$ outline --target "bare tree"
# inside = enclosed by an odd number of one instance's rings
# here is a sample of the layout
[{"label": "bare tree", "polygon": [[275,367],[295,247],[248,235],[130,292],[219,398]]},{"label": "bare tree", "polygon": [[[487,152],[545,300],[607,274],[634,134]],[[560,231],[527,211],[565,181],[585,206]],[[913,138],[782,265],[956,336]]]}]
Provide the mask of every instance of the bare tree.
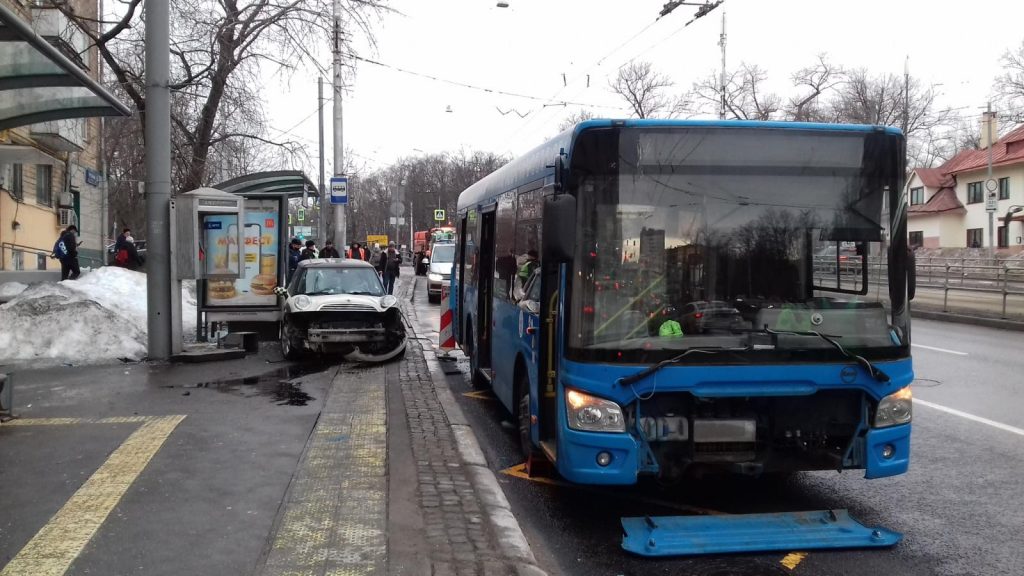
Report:
[{"label": "bare tree", "polygon": [[615,79],[611,81],[609,85],[612,91],[621,96],[631,108],[633,115],[639,118],[649,118],[663,116],[670,117],[676,115],[680,110],[681,106],[679,101],[668,94],[667,90],[674,86],[674,82],[667,76],[656,72],[650,62],[635,61],[626,64],[619,69]]},{"label": "bare tree", "polygon": [[798,94],[789,98],[786,113],[789,119],[796,121],[813,121],[822,119],[823,114],[819,105],[819,98],[845,81],[845,71],[840,67],[829,62],[825,54],[818,54],[816,64],[800,69],[791,76],[794,87],[799,90]]},{"label": "bare tree", "polygon": [[837,121],[850,123],[882,125],[903,127],[908,139],[919,132],[946,125],[949,120],[949,112],[936,107],[938,92],[934,86],[923,86],[919,79],[910,77],[908,81],[902,77],[891,74],[871,76],[863,68],[849,72],[847,80],[838,88],[836,98],[831,102],[832,114]]},{"label": "bare tree", "polygon": [[[775,120],[782,108],[782,98],[777,94],[765,91],[763,85],[767,78],[767,72],[756,65],[742,63],[738,69],[726,73],[724,89],[726,116],[731,119],[750,120]],[[716,72],[701,81],[693,85],[693,98],[700,103],[705,112],[717,111],[721,105],[723,89],[721,78]]]},{"label": "bare tree", "polygon": [[1003,73],[996,78],[994,88],[1001,116],[1009,120],[1011,124],[1024,122],[1024,42],[1014,50],[1007,50],[1001,58]]},{"label": "bare tree", "polygon": [[[174,189],[188,190],[207,183],[210,152],[228,141],[246,140],[294,149],[295,145],[269,138],[264,134],[265,124],[259,96],[253,88],[261,66],[270,65],[293,70],[301,61],[317,64],[307,46],[328,44],[334,35],[331,0],[175,0],[171,2],[172,18],[171,41],[172,69],[171,73]],[[122,12],[118,20],[100,28],[95,21],[75,13],[71,4],[57,3],[58,8],[87,32],[121,93],[132,103],[142,124],[146,109],[144,75],[144,40],[140,11],[142,0],[121,0]],[[385,9],[384,0],[344,0],[344,30],[338,31],[343,50],[351,52],[350,42],[355,36],[344,32],[357,28],[373,42],[368,19]]]},{"label": "bare tree", "polygon": [[595,118],[595,116],[592,111],[585,109],[579,109],[564,118],[559,125],[558,132],[564,131],[572,127],[581,122]]}]

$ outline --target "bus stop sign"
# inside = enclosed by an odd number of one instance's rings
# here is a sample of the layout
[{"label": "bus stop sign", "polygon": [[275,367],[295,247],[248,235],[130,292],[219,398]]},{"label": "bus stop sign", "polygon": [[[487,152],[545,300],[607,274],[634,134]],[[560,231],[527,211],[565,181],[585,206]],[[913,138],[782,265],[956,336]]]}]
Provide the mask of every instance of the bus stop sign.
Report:
[{"label": "bus stop sign", "polygon": [[445,220],[445,210],[443,209],[435,209],[434,212],[434,220],[440,222]]},{"label": "bus stop sign", "polygon": [[331,204],[339,204],[344,205],[348,204],[348,189],[347,191],[348,179],[344,175],[339,177],[332,177],[330,180]]}]

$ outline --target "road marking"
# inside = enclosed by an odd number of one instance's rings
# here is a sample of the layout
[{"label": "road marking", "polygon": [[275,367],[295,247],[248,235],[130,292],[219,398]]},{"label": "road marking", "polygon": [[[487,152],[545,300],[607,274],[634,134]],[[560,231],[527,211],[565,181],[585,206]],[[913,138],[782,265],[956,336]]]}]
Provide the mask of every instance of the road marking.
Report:
[{"label": "road marking", "polygon": [[984,424],[1009,432],[1022,436],[1024,436],[1024,429],[1019,428],[965,412],[923,400],[919,398],[913,398],[913,404],[919,404],[952,414],[970,420]]},{"label": "road marking", "polygon": [[[0,572],[0,576],[62,576],[68,569],[154,455],[185,416],[147,417],[142,425],[125,440],[49,521],[36,534]],[[90,421],[78,419],[25,419],[19,425],[32,425],[31,420],[45,420],[48,425],[67,424],[67,420]]]},{"label": "road marking", "polygon": [[808,553],[804,552],[793,552],[786,555],[780,562],[785,567],[790,570],[795,570],[802,560],[808,556]]},{"label": "road marking", "polygon": [[91,419],[85,418],[16,418],[4,423],[3,426],[60,426],[90,424],[109,424],[132,423],[143,423],[154,419],[154,417],[144,416],[129,416],[125,417],[117,417],[95,418]]},{"label": "road marking", "polygon": [[965,352],[958,351],[936,347],[929,346],[915,343],[911,343],[912,347],[920,348],[935,351],[957,355],[964,356],[968,356],[969,354]]}]

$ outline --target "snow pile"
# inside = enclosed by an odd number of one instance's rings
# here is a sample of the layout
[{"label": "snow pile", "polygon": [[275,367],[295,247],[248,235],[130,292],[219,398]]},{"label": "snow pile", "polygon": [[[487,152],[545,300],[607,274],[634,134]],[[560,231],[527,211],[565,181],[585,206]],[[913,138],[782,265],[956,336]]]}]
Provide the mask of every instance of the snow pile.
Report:
[{"label": "snow pile", "polygon": [[[145,357],[147,337],[146,274],[116,267],[102,267],[73,281],[37,284],[27,288],[7,303],[0,306],[0,364],[36,360],[50,360],[77,364],[107,362],[122,358],[137,360]],[[186,335],[195,333],[196,303],[194,294],[183,286],[182,293],[183,330]]]},{"label": "snow pile", "polygon": [[5,301],[11,299],[25,291],[28,287],[27,285],[14,281],[0,284],[0,301]]}]

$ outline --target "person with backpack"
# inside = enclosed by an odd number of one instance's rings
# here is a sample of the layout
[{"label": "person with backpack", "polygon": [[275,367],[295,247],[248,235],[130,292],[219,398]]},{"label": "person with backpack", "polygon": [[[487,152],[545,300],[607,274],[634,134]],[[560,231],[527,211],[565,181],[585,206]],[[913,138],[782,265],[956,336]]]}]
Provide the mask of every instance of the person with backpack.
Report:
[{"label": "person with backpack", "polygon": [[114,248],[114,265],[126,268],[133,270],[137,269],[140,263],[138,251],[129,228],[124,228],[122,232],[116,240]]},{"label": "person with backpack", "polygon": [[78,230],[76,225],[72,224],[67,227],[61,234],[54,246],[52,256],[58,259],[61,264],[61,280],[76,280],[81,274],[78,258],[78,245],[77,236]]}]

